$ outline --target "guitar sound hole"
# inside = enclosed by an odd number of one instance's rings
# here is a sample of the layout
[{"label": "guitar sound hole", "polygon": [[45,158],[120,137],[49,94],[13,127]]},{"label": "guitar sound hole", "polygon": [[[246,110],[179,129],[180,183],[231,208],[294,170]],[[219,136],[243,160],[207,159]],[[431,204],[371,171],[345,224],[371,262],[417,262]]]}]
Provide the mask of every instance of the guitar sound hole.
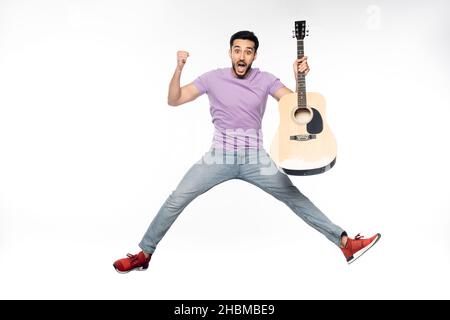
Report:
[{"label": "guitar sound hole", "polygon": [[294,112],[294,118],[297,123],[302,124],[306,124],[310,122],[313,116],[312,112],[307,108],[297,108]]}]

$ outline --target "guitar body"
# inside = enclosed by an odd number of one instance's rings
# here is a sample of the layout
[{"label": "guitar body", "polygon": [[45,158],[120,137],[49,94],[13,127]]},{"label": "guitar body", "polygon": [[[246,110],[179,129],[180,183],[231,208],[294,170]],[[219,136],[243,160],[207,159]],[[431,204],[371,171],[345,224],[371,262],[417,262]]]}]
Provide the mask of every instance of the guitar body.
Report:
[{"label": "guitar body", "polygon": [[292,175],[310,175],[322,173],[332,168],[336,162],[337,148],[336,140],[326,121],[325,106],[325,100],[323,96],[317,93],[311,93],[307,92],[306,97],[307,104],[303,107],[298,107],[298,94],[294,93],[283,96],[279,102],[280,125],[274,138],[271,145],[271,157],[280,169],[287,174]]}]

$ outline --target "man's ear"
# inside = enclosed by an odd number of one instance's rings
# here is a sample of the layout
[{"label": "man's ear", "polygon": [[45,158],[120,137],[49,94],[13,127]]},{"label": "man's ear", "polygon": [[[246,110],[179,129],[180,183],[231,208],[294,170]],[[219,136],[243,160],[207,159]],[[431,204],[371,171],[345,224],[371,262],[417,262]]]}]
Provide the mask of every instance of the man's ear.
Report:
[{"label": "man's ear", "polygon": [[232,58],[231,47],[229,50],[229,57]]},{"label": "man's ear", "polygon": [[252,60],[256,60],[257,56],[257,52],[255,52],[254,59]]}]

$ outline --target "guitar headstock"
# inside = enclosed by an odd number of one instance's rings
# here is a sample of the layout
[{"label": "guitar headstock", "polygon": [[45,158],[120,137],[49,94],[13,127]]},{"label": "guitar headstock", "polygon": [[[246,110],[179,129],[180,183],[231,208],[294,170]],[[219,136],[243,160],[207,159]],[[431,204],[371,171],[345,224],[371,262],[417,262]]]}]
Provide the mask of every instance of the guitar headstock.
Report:
[{"label": "guitar headstock", "polygon": [[306,21],[304,20],[300,21],[295,21],[295,30],[293,33],[293,37],[297,38],[297,40],[302,40],[308,35],[308,31],[306,29]]}]

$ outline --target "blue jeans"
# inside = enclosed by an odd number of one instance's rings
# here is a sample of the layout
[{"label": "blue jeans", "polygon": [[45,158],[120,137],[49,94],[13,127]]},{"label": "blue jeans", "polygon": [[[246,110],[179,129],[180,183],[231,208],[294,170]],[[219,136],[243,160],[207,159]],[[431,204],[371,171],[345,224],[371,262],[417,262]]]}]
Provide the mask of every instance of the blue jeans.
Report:
[{"label": "blue jeans", "polygon": [[153,220],[139,245],[144,252],[153,253],[157,245],[186,206],[197,197],[217,185],[231,179],[240,179],[255,185],[284,203],[309,225],[320,232],[331,241],[338,246],[344,230],[330,221],[315,205],[294,186],[288,176],[278,170],[275,164],[264,149],[242,149],[227,151],[211,148],[202,158],[189,169],[177,187],[166,200]]}]

